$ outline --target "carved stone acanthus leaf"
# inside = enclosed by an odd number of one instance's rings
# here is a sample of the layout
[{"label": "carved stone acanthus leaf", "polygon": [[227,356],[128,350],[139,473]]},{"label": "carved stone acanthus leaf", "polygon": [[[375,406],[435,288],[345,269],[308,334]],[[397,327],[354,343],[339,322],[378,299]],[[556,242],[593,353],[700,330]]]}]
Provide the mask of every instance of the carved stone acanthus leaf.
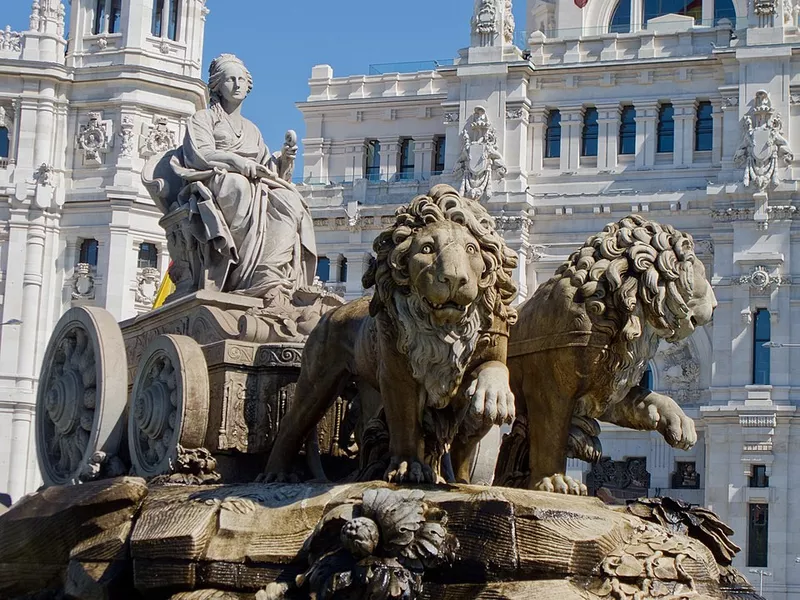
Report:
[{"label": "carved stone acanthus leaf", "polygon": [[21,52],[22,35],[18,32],[12,31],[10,26],[6,26],[5,29],[0,30],[0,51]]},{"label": "carved stone acanthus leaf", "polygon": [[744,168],[743,182],[746,187],[754,187],[762,192],[779,184],[782,178],[781,167],[791,164],[794,157],[787,140],[783,137],[783,129],[781,116],[772,106],[769,94],[762,89],[755,93],[753,107],[743,119],[743,140],[734,157],[734,162],[739,166]]},{"label": "carved stone acanthus leaf", "polygon": [[763,293],[776,289],[786,282],[787,284],[787,279],[780,274],[771,274],[771,270],[767,267],[762,265],[757,265],[752,269],[750,273],[740,276],[738,280],[738,284],[748,286],[755,292]]},{"label": "carved stone acanthus leaf", "polygon": [[124,115],[121,122],[119,135],[121,139],[121,144],[120,155],[124,157],[131,157],[133,154],[135,144],[134,121],[133,117],[129,115]]},{"label": "carved stone acanthus leaf", "polygon": [[523,234],[527,234],[531,224],[531,219],[527,214],[513,215],[508,215],[502,214],[495,218],[495,224],[498,231],[512,231],[519,232]]},{"label": "carved stone acanthus leaf", "polygon": [[797,207],[792,205],[775,205],[767,207],[767,212],[771,221],[782,220],[791,220],[797,215],[798,211]]},{"label": "carved stone acanthus leaf", "polygon": [[175,133],[168,126],[168,119],[160,116],[155,116],[152,123],[145,126],[139,150],[142,157],[149,157],[172,149],[177,146]]},{"label": "carved stone acanthus leaf", "polygon": [[515,31],[515,21],[513,11],[512,0],[505,0],[505,4],[503,28],[504,42],[509,45],[513,44]]},{"label": "carved stone acanthus leaf", "polygon": [[498,146],[497,131],[491,124],[485,109],[481,106],[476,106],[472,115],[467,121],[461,135],[461,153],[456,163],[454,173],[460,181],[460,193],[469,198],[481,201],[487,201],[493,194],[493,180],[504,178],[507,172],[503,157]]},{"label": "carved stone acanthus leaf", "polygon": [[731,208],[717,210],[716,208],[710,212],[713,220],[721,222],[728,222],[740,220],[751,220],[753,215],[753,210],[748,208],[737,208],[729,207]]},{"label": "carved stone acanthus leaf", "polygon": [[458,545],[456,538],[447,532],[447,512],[428,505],[421,490],[393,490],[381,488],[364,491],[361,503],[342,505],[331,511],[325,516],[303,548],[303,552],[308,558],[310,568],[296,579],[296,586],[321,598],[368,597],[378,600],[403,599],[414,600],[421,590],[422,576],[426,569],[435,568],[453,561]]},{"label": "carved stone acanthus leaf", "polygon": [[159,270],[151,267],[145,267],[138,272],[136,283],[135,298],[136,304],[143,304],[148,306],[152,306],[160,284],[161,275]]},{"label": "carved stone acanthus leaf", "polygon": [[97,166],[103,164],[103,155],[108,152],[111,146],[111,122],[102,120],[101,113],[95,112],[91,112],[88,116],[88,122],[80,127],[80,130],[77,136],[77,144],[79,149],[83,151],[83,164]]},{"label": "carved stone acanthus leaf", "polygon": [[72,282],[72,298],[78,300],[93,300],[95,297],[95,278],[94,269],[89,263],[78,263],[75,267]]}]

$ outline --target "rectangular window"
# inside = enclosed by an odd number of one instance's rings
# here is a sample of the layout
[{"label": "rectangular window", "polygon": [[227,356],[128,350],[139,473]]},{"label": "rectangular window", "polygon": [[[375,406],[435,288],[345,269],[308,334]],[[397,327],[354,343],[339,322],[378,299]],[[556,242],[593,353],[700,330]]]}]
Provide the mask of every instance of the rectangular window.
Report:
[{"label": "rectangular window", "polygon": [[598,152],[598,136],[599,132],[598,119],[598,113],[597,109],[593,107],[585,108],[584,114],[581,143],[581,156],[597,156]]},{"label": "rectangular window", "polygon": [[155,244],[145,242],[140,244],[138,255],[138,268],[158,268],[158,249]]},{"label": "rectangular window", "polygon": [[549,111],[545,134],[545,158],[556,158],[560,157],[561,138],[561,119],[559,110],[555,109]]},{"label": "rectangular window", "polygon": [[109,16],[109,28],[108,33],[119,33],[121,30],[121,0],[111,0],[111,4]]},{"label": "rectangular window", "polygon": [[703,101],[698,104],[697,113],[697,117],[695,127],[695,151],[711,151],[713,142],[713,109],[711,103],[707,101]]},{"label": "rectangular window", "polygon": [[9,142],[9,133],[8,129],[4,127],[0,127],[0,158],[8,158],[9,156],[10,145]]},{"label": "rectangular window", "polygon": [[415,156],[415,144],[413,140],[409,138],[404,138],[401,142],[399,173],[399,180],[409,180],[413,179],[415,166],[414,162]]},{"label": "rectangular window", "polygon": [[380,181],[380,143],[376,140],[369,140],[366,145],[365,172],[366,179],[370,181]]},{"label": "rectangular window", "polygon": [[151,34],[157,37],[162,37],[162,19],[164,4],[165,0],[154,0],[153,5],[153,9],[151,23]]},{"label": "rectangular window", "polygon": [[670,153],[674,151],[674,110],[672,104],[667,103],[661,105],[659,111],[657,127],[657,153]]},{"label": "rectangular window", "polygon": [[97,0],[96,6],[94,23],[93,30],[93,34],[98,35],[104,32],[105,9],[106,5],[106,0]]},{"label": "rectangular window", "polygon": [[318,259],[316,276],[323,282],[329,281],[330,277],[330,260],[324,256],[320,256]]},{"label": "rectangular window", "polygon": [[768,504],[749,504],[748,550],[747,557],[747,567],[768,567]]},{"label": "rectangular window", "polygon": [[98,241],[94,239],[84,239],[81,243],[79,257],[79,263],[85,263],[93,266],[97,266],[98,252]]},{"label": "rectangular window", "polygon": [[619,136],[619,154],[624,155],[631,155],[635,154],[636,148],[636,111],[634,106],[629,105],[622,108]]},{"label": "rectangular window", "polygon": [[445,161],[446,139],[444,136],[440,136],[435,139],[434,161],[433,170],[433,175],[443,174],[445,167]]},{"label": "rectangular window", "polygon": [[754,337],[753,360],[753,384],[758,385],[769,385],[770,381],[770,349],[763,345],[771,340],[771,329],[770,314],[768,310],[763,308],[757,310],[754,316]]},{"label": "rectangular window", "polygon": [[765,488],[769,487],[769,478],[767,474],[765,465],[752,465],[751,470],[751,474],[749,480],[749,488]]},{"label": "rectangular window", "polygon": [[178,39],[178,26],[179,10],[180,0],[170,0],[168,31],[167,31],[169,39],[175,41]]},{"label": "rectangular window", "polygon": [[676,470],[672,477],[672,489],[699,489],[699,475],[696,469],[696,462],[677,462],[676,466]]},{"label": "rectangular window", "polygon": [[339,282],[343,283],[347,281],[348,270],[348,266],[347,259],[343,257],[341,262],[339,278]]}]

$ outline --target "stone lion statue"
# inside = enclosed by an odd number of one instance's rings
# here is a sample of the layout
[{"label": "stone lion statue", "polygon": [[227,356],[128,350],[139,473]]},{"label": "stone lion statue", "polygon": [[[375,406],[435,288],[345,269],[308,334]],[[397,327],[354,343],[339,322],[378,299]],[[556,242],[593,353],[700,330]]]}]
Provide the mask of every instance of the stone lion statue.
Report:
[{"label": "stone lion statue", "polygon": [[375,287],[374,297],[356,300],[325,315],[306,343],[294,404],[284,417],[266,468],[266,481],[283,478],[307,437],[344,386],[355,378],[379,390],[389,437],[389,466],[384,476],[388,481],[421,483],[443,481],[442,458],[449,449],[455,478],[466,481],[477,444],[493,425],[514,421],[515,408],[505,363],[509,326],[517,320],[512,304],[517,292],[512,275],[518,259],[495,230],[493,220],[478,202],[462,197],[451,186],[438,185],[396,212],[395,223],[376,238],[373,248],[377,256],[364,276],[364,288]]},{"label": "stone lion statue", "polygon": [[586,487],[564,475],[567,455],[592,462],[600,459],[599,427],[595,419],[634,429],[659,431],[671,446],[687,450],[696,443],[695,426],[673,399],[639,386],[649,361],[654,357],[661,339],[676,343],[710,321],[717,302],[700,260],[695,257],[693,239],[669,225],[662,225],[633,214],[595,234],[558,269],[554,277],[542,285],[519,310],[519,322],[511,331],[508,365],[519,417],[510,435],[504,437],[494,483],[572,494],[586,494]]}]

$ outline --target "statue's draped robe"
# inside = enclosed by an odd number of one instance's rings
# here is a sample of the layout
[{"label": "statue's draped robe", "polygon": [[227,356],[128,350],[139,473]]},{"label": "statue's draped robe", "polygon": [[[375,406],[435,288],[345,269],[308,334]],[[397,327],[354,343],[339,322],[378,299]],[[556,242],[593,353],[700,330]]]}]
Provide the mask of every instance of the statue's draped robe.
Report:
[{"label": "statue's draped robe", "polygon": [[183,168],[176,170],[190,185],[185,191],[192,215],[193,234],[199,239],[210,243],[210,256],[205,257],[209,280],[221,291],[241,293],[252,296],[266,297],[276,292],[292,293],[313,283],[316,267],[316,249],[311,215],[303,199],[295,189],[283,182],[266,178],[254,182],[239,174],[210,163],[207,157],[216,151],[230,152],[264,165],[268,164],[271,157],[258,128],[244,118],[241,134],[236,133],[220,107],[198,111],[189,121],[183,145]]}]

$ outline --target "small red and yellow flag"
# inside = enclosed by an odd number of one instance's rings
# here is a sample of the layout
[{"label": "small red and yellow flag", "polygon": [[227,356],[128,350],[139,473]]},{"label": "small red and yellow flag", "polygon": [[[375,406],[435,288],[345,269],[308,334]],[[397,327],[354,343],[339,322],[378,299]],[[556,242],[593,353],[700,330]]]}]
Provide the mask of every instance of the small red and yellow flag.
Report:
[{"label": "small red and yellow flag", "polygon": [[[163,305],[167,297],[174,292],[176,288],[169,276],[169,268],[168,268],[156,294],[152,309],[157,309]],[[169,266],[171,269],[172,263],[171,261]]]}]

